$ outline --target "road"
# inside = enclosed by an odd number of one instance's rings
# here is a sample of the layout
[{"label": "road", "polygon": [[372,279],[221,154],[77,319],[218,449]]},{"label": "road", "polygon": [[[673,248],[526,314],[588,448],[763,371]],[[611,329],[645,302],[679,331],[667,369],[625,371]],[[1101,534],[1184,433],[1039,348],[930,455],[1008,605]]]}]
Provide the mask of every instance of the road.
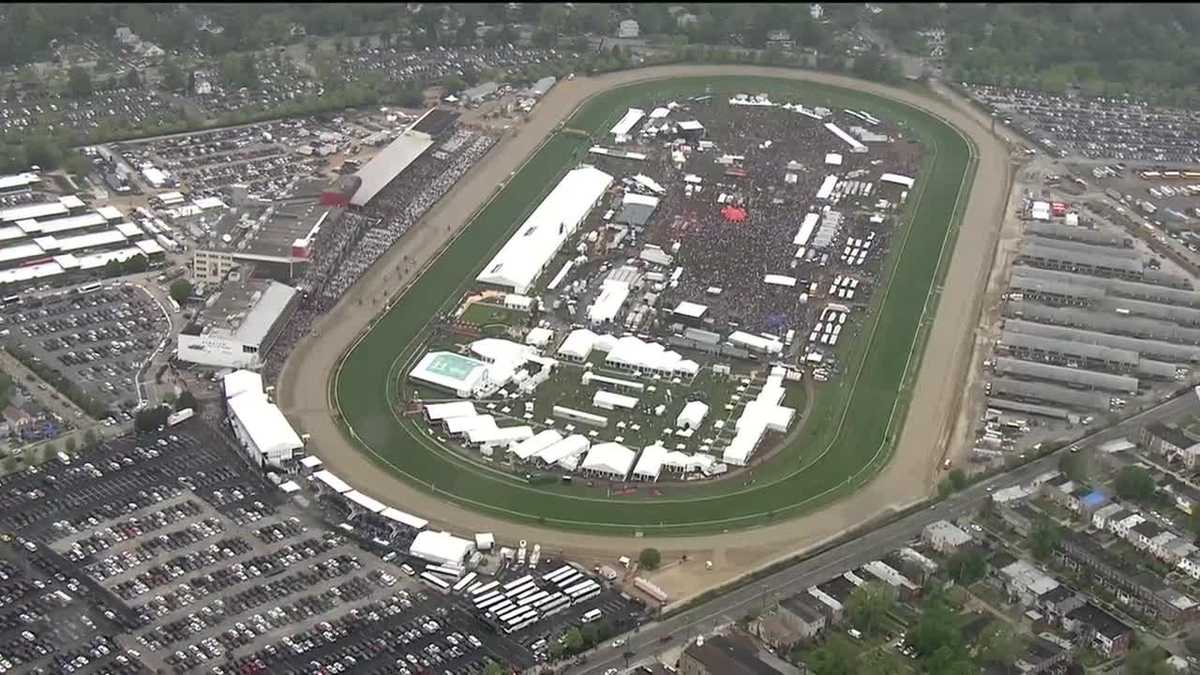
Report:
[{"label": "road", "polygon": [[[608,644],[588,655],[588,662],[569,671],[573,675],[602,675],[607,668],[625,668],[624,651],[631,650],[637,655],[630,659],[630,664],[652,657],[656,652],[735,621],[755,608],[761,609],[770,599],[777,600],[794,594],[843,572],[876,559],[917,537],[926,525],[941,519],[952,520],[976,511],[992,491],[1024,483],[1042,473],[1057,468],[1060,455],[1065,449],[975,484],[930,508],[921,510],[751,584],[744,586],[664,621],[644,626],[636,633],[625,634],[628,643],[617,649]],[[1077,441],[1080,446],[1094,446],[1119,438],[1136,436],[1137,429],[1146,424],[1200,411],[1200,397],[1191,391]],[[659,642],[664,635],[672,637],[668,643]]]},{"label": "road", "polygon": [[[310,434],[310,446],[328,468],[362,492],[428,518],[435,526],[469,532],[492,532],[505,543],[525,539],[577,559],[610,561],[620,554],[633,555],[644,546],[658,547],[667,561],[687,554],[689,563],[671,566],[653,578],[674,598],[682,600],[830,540],[858,524],[921,501],[932,491],[958,406],[971,351],[972,328],[977,317],[1010,182],[1007,148],[977,119],[945,101],[886,86],[822,72],[747,66],[685,66],[679,65],[622,72],[561,82],[540,101],[531,115],[476,166],[314,326],[314,335],[302,341],[289,357],[277,389],[279,404],[299,431]],[[329,382],[346,347],[353,343],[381,306],[373,303],[407,285],[412,277],[393,274],[406,256],[422,265],[432,260],[495,192],[497,186],[523,165],[558,124],[592,96],[620,85],[665,78],[732,75],[777,77],[847,87],[898,100],[940,116],[968,137],[976,152],[978,167],[952,251],[925,350],[939,358],[922,359],[917,374],[907,379],[912,391],[908,414],[889,465],[864,489],[810,515],[736,533],[688,537],[649,537],[641,539],[568,532],[507,521],[469,510],[430,494],[385,471],[344,437],[334,420],[328,397]]]}]

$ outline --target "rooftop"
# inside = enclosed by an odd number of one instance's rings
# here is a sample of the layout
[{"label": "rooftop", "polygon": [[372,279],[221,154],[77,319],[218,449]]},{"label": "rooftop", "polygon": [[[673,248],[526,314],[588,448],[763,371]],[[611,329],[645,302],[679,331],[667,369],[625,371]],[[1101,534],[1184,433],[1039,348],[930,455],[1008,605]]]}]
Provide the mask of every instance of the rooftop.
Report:
[{"label": "rooftop", "polygon": [[209,231],[207,241],[203,240],[198,248],[205,250],[225,251],[252,258],[259,255],[264,261],[277,260],[291,260],[293,244],[299,239],[303,239],[329,216],[330,209],[313,202],[261,208],[225,211]]},{"label": "rooftop", "polygon": [[779,675],[784,672],[776,668],[759,658],[758,651],[749,640],[718,635],[704,640],[702,644],[692,644],[684,651],[687,655],[703,664],[709,672],[725,675]]}]

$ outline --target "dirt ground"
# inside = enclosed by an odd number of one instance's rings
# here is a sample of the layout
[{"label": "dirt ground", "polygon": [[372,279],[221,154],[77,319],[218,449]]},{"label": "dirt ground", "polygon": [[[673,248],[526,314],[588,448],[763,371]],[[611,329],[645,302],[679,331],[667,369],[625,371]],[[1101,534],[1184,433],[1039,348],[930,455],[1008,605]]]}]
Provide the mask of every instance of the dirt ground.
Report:
[{"label": "dirt ground", "polygon": [[[279,404],[294,424],[310,436],[309,444],[331,470],[364,493],[429,519],[432,523],[462,533],[493,532],[504,545],[522,539],[541,544],[544,551],[588,561],[613,561],[622,554],[634,557],[642,547],[656,546],[668,562],[688,556],[687,563],[671,564],[654,578],[677,602],[833,538],[872,517],[913,504],[927,496],[936,481],[960,404],[983,295],[1009,190],[1009,152],[978,114],[959,106],[889,87],[824,73],[745,66],[667,66],[560,82],[537,106],[524,124],[517,125],[315,327],[316,336],[303,340],[291,354],[278,387]],[[765,76],[814,81],[866,91],[918,106],[948,121],[974,141],[979,165],[926,350],[939,357],[923,359],[908,414],[893,460],[874,481],[857,493],[808,516],[736,533],[674,538],[620,538],[553,530],[509,522],[462,508],[421,491],[379,468],[342,436],[332,419],[328,383],[342,353],[381,308],[383,300],[411,280],[393,270],[404,256],[427,263],[526,160],[550,133],[589,97],[614,86],[653,79],[708,75]],[[705,570],[705,561],[713,561],[713,570]]]}]

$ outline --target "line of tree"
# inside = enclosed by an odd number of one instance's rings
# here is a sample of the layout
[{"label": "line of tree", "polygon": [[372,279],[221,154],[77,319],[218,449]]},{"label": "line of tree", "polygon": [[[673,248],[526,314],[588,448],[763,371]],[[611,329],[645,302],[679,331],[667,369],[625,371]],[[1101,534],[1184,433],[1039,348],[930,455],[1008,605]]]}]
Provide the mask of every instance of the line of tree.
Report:
[{"label": "line of tree", "polygon": [[5,349],[15,358],[48,384],[61,393],[90,416],[97,419],[107,416],[110,412],[108,407],[82,389],[78,384],[68,378],[60,371],[50,366],[46,362],[34,359],[33,355],[21,346],[11,345]]}]

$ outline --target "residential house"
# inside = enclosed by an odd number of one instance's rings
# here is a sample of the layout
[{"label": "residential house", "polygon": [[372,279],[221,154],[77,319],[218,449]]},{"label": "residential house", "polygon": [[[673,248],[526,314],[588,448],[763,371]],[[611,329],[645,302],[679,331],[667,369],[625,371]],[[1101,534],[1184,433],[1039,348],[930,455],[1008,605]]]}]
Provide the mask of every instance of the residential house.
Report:
[{"label": "residential house", "polygon": [[1191,515],[1195,505],[1200,504],[1200,488],[1188,482],[1182,481],[1169,476],[1164,482],[1162,488],[1164,492],[1171,496],[1175,507],[1187,514]]},{"label": "residential house", "polygon": [[1038,513],[1025,503],[1016,503],[1010,506],[1000,506],[996,509],[996,513],[1002,521],[1020,535],[1026,537],[1031,534],[1038,520]]},{"label": "residential house", "polygon": [[936,573],[938,569],[937,563],[908,546],[884,556],[884,561],[894,568],[900,571],[919,585],[924,586],[930,577]]},{"label": "residential house", "polygon": [[1114,519],[1110,519],[1108,525],[1109,530],[1118,536],[1124,539],[1128,539],[1130,530],[1144,522],[1146,519],[1136,512],[1130,512],[1125,517],[1119,520]]},{"label": "residential house", "polygon": [[899,598],[906,601],[910,601],[916,598],[920,592],[920,586],[908,578],[903,573],[880,560],[876,560],[868,563],[859,569],[858,576],[868,580],[877,580],[882,581],[896,589]]},{"label": "residential house", "polygon": [[748,628],[749,632],[773,650],[783,653],[787,652],[800,643],[806,641],[804,637],[787,622],[780,611],[776,610],[762,614],[749,623]]},{"label": "residential house", "polygon": [[1112,502],[1094,512],[1091,517],[1091,521],[1092,527],[1103,531],[1107,531],[1110,522],[1122,519],[1130,513],[1125,510],[1124,506],[1117,502]]},{"label": "residential house", "polygon": [[827,625],[834,626],[838,625],[843,621],[845,614],[845,607],[843,603],[834,597],[830,595],[818,586],[813,586],[807,589],[807,593],[817,600],[820,604],[818,606],[826,617]]},{"label": "residential house", "polygon": [[617,37],[624,39],[631,39],[639,37],[640,31],[640,27],[638,21],[631,19],[625,19],[619,23],[618,28]]},{"label": "residential house", "polygon": [[1150,452],[1162,455],[1170,462],[1181,461],[1188,469],[1195,469],[1200,459],[1200,444],[1177,428],[1156,422],[1143,427],[1140,434],[1140,442]]},{"label": "residential house", "polygon": [[802,593],[784,600],[779,603],[779,615],[800,635],[803,640],[812,640],[824,631],[828,623],[823,604],[814,596],[806,593]]},{"label": "residential house", "polygon": [[689,12],[681,12],[676,17],[676,23],[679,28],[687,29],[698,24],[699,20],[698,16]]},{"label": "residential house", "polygon": [[1015,672],[1025,675],[1041,675],[1045,673],[1058,673],[1063,671],[1070,658],[1070,652],[1066,649],[1043,638],[1034,636],[1022,639],[1017,657],[1011,668],[990,666],[983,670],[985,675],[1006,675]]},{"label": "residential house", "polygon": [[1158,577],[1143,570],[1135,563],[1124,559],[1108,550],[1091,538],[1075,532],[1065,532],[1055,554],[1056,559],[1065,566],[1075,570],[1086,571],[1096,578],[1123,603],[1146,615],[1172,623],[1188,620],[1197,614],[1197,603],[1189,597],[1169,587]]},{"label": "residential house", "polygon": [[796,667],[781,660],[760,648],[748,637],[737,635],[718,635],[707,639],[699,638],[684,650],[680,657],[678,672],[684,675],[799,675],[801,671]]},{"label": "residential house", "polygon": [[815,21],[821,21],[824,16],[824,10],[821,4],[817,3],[811,3],[809,9],[810,17]]},{"label": "residential house", "polygon": [[1150,551],[1154,539],[1165,530],[1155,522],[1150,520],[1144,520],[1135,526],[1126,531],[1125,539],[1136,548],[1143,551]]},{"label": "residential house", "polygon": [[955,552],[962,546],[972,541],[972,537],[965,531],[946,520],[940,520],[926,526],[922,531],[922,541],[926,543],[934,550],[944,555],[949,555]]},{"label": "residential house", "polygon": [[1133,629],[1101,608],[1089,602],[1071,611],[1063,621],[1063,627],[1080,638],[1081,642],[1091,647],[1098,653],[1108,658],[1113,658],[1121,656],[1128,652],[1133,636]]},{"label": "residential house", "polygon": [[1036,606],[1039,597],[1059,587],[1059,582],[1043,572],[1030,563],[1024,560],[1017,560],[998,570],[999,575],[1003,581],[1004,589],[1010,597],[1015,598],[1024,606]]},{"label": "residential house", "polygon": [[1177,563],[1177,568],[1196,580],[1200,580],[1200,554],[1193,553],[1180,559]]},{"label": "residential house", "polygon": [[119,26],[115,32],[115,39],[122,44],[126,46],[133,46],[140,42],[139,36],[126,26]]}]

